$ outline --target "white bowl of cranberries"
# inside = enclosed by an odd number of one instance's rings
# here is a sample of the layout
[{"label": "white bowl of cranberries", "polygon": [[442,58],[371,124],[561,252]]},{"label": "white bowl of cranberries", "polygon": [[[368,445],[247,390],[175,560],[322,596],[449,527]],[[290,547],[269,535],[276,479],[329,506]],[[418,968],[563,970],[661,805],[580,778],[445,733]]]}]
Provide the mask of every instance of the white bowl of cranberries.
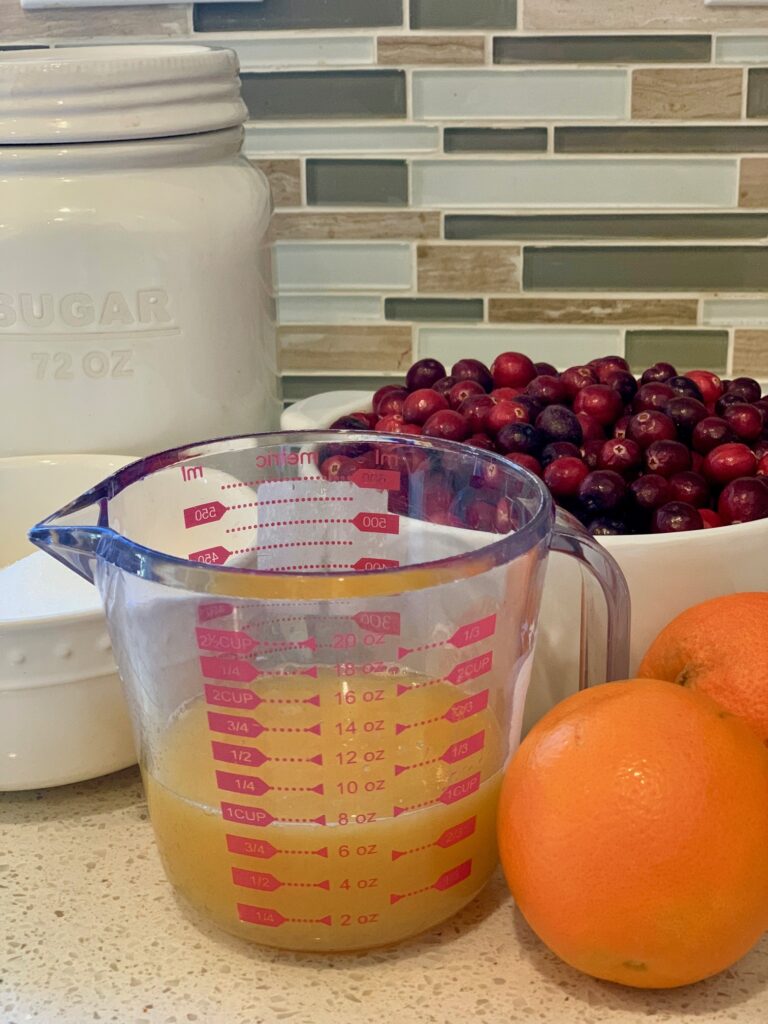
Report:
[{"label": "white bowl of cranberries", "polygon": [[[658,631],[680,611],[701,600],[738,590],[768,590],[768,400],[757,381],[743,377],[723,381],[705,369],[679,373],[671,364],[658,362],[636,377],[622,357],[608,355],[561,371],[514,351],[499,354],[490,367],[472,358],[458,360],[449,370],[435,359],[423,359],[412,365],[403,381],[380,388],[375,394],[335,392],[301,401],[284,412],[284,428],[337,427],[446,438],[498,452],[544,479],[556,503],[577,516],[588,531],[609,549],[626,575],[632,600],[631,672]],[[580,573],[568,560],[555,554],[550,560],[540,621],[534,681],[525,716],[530,722],[575,687],[578,650],[574,620],[579,601]],[[450,522],[450,509],[436,509],[437,517]]]}]

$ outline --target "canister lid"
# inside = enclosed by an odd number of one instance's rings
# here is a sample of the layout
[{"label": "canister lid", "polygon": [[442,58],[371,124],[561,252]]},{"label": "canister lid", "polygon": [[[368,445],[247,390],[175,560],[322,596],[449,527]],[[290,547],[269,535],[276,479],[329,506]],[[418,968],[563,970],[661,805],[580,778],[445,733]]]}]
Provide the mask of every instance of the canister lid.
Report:
[{"label": "canister lid", "polygon": [[237,56],[233,51],[197,45],[139,45],[91,46],[11,51],[0,55],[0,145],[82,142],[152,138],[208,132],[239,125],[248,117],[241,95]]}]

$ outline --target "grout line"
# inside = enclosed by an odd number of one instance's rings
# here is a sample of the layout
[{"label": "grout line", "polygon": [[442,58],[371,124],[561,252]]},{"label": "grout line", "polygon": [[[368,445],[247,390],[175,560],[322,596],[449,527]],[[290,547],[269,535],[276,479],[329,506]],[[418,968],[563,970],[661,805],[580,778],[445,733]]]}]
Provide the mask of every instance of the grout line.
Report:
[{"label": "grout line", "polygon": [[746,66],[742,68],[742,84],[741,107],[741,112],[740,114],[741,120],[747,122],[748,93],[749,83],[749,68]]},{"label": "grout line", "polygon": [[726,363],[726,376],[731,377],[733,372],[735,337],[735,328],[728,328],[728,341]]}]

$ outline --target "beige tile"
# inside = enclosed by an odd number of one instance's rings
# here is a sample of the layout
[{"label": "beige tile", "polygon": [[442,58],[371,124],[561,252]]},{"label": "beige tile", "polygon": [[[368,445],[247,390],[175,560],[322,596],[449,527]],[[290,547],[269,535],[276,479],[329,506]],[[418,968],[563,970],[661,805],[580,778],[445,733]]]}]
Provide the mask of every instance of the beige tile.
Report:
[{"label": "beige tile", "polygon": [[292,206],[301,205],[302,201],[301,184],[301,166],[299,160],[287,159],[276,159],[274,160],[251,160],[252,164],[262,170],[269,180],[275,206]]},{"label": "beige tile", "polygon": [[320,325],[287,325],[279,328],[280,361],[282,371],[343,371],[358,370],[364,373],[406,370],[412,361],[412,340],[411,327],[403,325],[334,326]]},{"label": "beige tile", "polygon": [[22,9],[18,0],[0,0],[0,43],[85,39],[90,40],[120,37],[169,38],[188,36],[191,28],[190,7],[183,5],[148,6],[26,11]]},{"label": "beige tile", "polygon": [[489,318],[491,322],[564,324],[569,325],[580,324],[663,325],[685,325],[696,324],[698,305],[697,300],[669,299],[624,299],[534,298],[523,297],[510,299],[490,298],[489,303]]},{"label": "beige tile", "polygon": [[454,292],[475,294],[479,292],[508,293],[520,291],[521,251],[518,246],[449,245],[419,245],[418,250],[418,290],[425,293],[439,293],[449,296]]},{"label": "beige tile", "polygon": [[741,163],[739,190],[739,205],[743,207],[768,207],[768,158],[744,158]]},{"label": "beige tile", "polygon": [[763,378],[768,378],[768,330],[735,330],[734,342],[733,376],[743,375]]},{"label": "beige tile", "polygon": [[738,119],[741,115],[742,71],[737,68],[715,69],[693,69],[656,68],[635,70],[632,79],[632,117],[639,119]]},{"label": "beige tile", "polygon": [[379,65],[397,66],[412,65],[476,65],[485,63],[485,42],[483,36],[413,36],[384,36],[378,38],[377,53],[377,61]]},{"label": "beige tile", "polygon": [[413,240],[440,237],[440,215],[436,212],[420,212],[412,211],[321,213],[308,211],[307,213],[276,213],[273,218],[274,237],[280,239],[394,239]]},{"label": "beige tile", "polygon": [[754,28],[768,27],[768,10],[751,6],[739,8],[706,6],[702,0],[525,0],[522,27],[527,30],[575,30],[582,33],[591,30],[606,31],[632,29],[668,29],[698,32],[706,29],[735,27]]}]

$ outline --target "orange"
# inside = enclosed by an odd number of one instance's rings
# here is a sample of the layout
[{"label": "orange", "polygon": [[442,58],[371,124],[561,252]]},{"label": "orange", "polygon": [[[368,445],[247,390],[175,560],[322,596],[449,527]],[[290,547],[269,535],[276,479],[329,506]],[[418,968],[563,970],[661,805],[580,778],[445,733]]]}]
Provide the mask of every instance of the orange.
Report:
[{"label": "orange", "polygon": [[509,764],[500,795],[498,830],[500,857],[509,887],[522,914],[542,941],[568,964],[593,976],[640,988],[667,988],[694,982],[723,970],[751,949],[768,925],[768,751],[744,722],[724,711],[710,699],[664,681],[641,679],[601,685],[578,693],[561,702],[534,726]]},{"label": "orange", "polygon": [[727,710],[747,721],[764,741],[768,743],[768,592],[734,593],[709,600],[687,609],[668,624],[652,643],[637,671],[638,676],[672,681],[705,693]]}]

